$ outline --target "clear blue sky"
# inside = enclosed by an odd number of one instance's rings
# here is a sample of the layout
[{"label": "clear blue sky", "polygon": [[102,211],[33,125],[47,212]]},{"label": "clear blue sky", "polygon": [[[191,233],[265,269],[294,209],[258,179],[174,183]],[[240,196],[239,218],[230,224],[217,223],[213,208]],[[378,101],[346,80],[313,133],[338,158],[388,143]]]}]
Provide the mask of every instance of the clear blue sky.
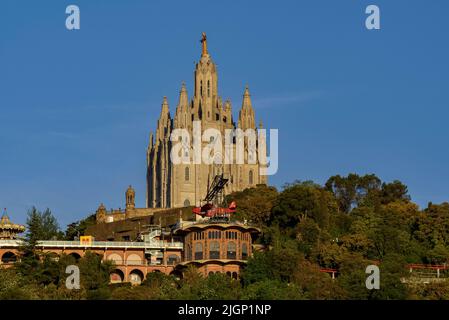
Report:
[{"label": "clear blue sky", "polygon": [[[163,95],[168,96],[171,112],[175,109],[181,83],[184,79],[191,95],[194,63],[200,57],[200,32],[207,31],[209,50],[219,69],[219,90],[223,98],[232,98],[234,115],[238,112],[245,83],[249,84],[258,121],[262,118],[266,127],[279,129],[280,145],[279,173],[269,181],[276,186],[298,179],[324,183],[330,175],[352,173],[374,173],[387,182],[397,178],[408,185],[412,198],[421,205],[449,201],[449,28],[447,20],[449,1],[353,1],[349,0],[309,1],[115,1],[109,0],[37,1],[7,0],[0,3],[0,207],[7,207],[13,220],[24,223],[28,207],[51,208],[62,226],[93,213],[101,201],[109,208],[124,207],[124,193],[129,183],[136,187],[138,206],[144,206],[146,149],[149,131],[155,128]],[[372,2],[381,8],[381,31],[365,30],[365,7]],[[81,12],[81,31],[68,31],[65,27],[65,7],[70,4],[79,5]]]}]

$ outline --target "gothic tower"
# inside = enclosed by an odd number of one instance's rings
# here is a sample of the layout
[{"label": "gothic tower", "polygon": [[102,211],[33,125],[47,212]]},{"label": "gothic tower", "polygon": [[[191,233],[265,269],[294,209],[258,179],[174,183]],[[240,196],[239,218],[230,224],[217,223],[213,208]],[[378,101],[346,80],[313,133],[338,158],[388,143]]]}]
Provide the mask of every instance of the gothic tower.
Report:
[{"label": "gothic tower", "polygon": [[150,142],[147,151],[147,207],[159,207],[163,208],[170,207],[170,184],[169,184],[171,176],[170,153],[171,144],[170,140],[170,136],[172,129],[172,120],[169,111],[167,97],[164,96],[162,104],[160,116],[157,125],[155,141],[153,141],[153,133],[150,134]]},{"label": "gothic tower", "polygon": [[130,185],[125,194],[126,200],[126,209],[135,209],[135,192],[131,185]]},{"label": "gothic tower", "polygon": [[[231,164],[217,163],[208,164],[204,163],[197,164],[191,163],[173,164],[170,160],[170,154],[173,141],[169,140],[173,129],[186,129],[192,139],[194,120],[200,123],[203,134],[206,129],[213,128],[220,132],[223,153],[224,148],[226,129],[256,130],[255,114],[252,104],[248,86],[244,90],[242,106],[239,112],[238,125],[234,124],[231,101],[227,100],[223,103],[218,91],[218,77],[217,68],[209,53],[207,45],[207,35],[202,33],[202,50],[200,59],[195,66],[192,98],[189,103],[188,93],[184,82],[182,84],[177,105],[173,120],[171,119],[167,99],[164,97],[160,116],[157,125],[155,137],[151,132],[147,153],[147,207],[173,208],[194,205],[199,205],[206,195],[208,187],[217,174],[222,174],[230,180],[225,189],[225,194],[254,186],[261,183],[267,184],[266,176],[260,175],[258,161],[253,162],[248,161],[255,157],[248,139],[244,149],[245,159],[244,164],[236,164],[235,160]],[[181,141],[186,149],[192,154],[193,141]],[[210,141],[201,141],[202,148],[209,143],[213,143],[216,137],[210,137]],[[253,147],[257,148],[263,141],[254,140]],[[235,158],[236,150],[234,137],[232,148],[232,152]],[[216,143],[220,142],[217,137]]]}]

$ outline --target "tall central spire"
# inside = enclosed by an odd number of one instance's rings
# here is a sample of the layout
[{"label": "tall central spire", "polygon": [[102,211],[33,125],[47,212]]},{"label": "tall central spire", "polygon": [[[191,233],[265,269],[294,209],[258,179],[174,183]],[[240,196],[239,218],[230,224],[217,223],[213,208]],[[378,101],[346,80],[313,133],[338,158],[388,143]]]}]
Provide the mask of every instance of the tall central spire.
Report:
[{"label": "tall central spire", "polygon": [[206,56],[208,55],[207,46],[207,37],[205,32],[202,32],[202,37],[201,41],[202,45],[202,56]]},{"label": "tall central spire", "polygon": [[[256,156],[259,150],[264,151],[259,145],[265,146],[265,138],[257,134],[249,136],[244,143],[245,163],[238,163],[232,162],[227,165],[206,162],[196,163],[182,161],[186,158],[193,161],[191,146],[196,143],[190,138],[195,134],[194,121],[199,121],[201,125],[200,135],[204,134],[206,130],[213,129],[218,130],[223,138],[227,137],[231,129],[241,129],[248,135],[247,129],[256,129],[255,114],[252,104],[250,90],[246,87],[243,94],[240,111],[237,118],[233,118],[232,105],[230,100],[223,101],[218,89],[218,69],[213,60],[214,48],[212,53],[208,53],[208,35],[204,32],[198,32],[197,37],[201,34],[201,38],[193,40],[198,54],[194,69],[193,88],[187,92],[186,86],[183,82],[179,92],[179,97],[173,118],[171,119],[168,100],[164,96],[155,134],[150,136],[147,152],[147,193],[146,200],[148,208],[178,208],[193,205],[199,205],[207,193],[208,184],[218,173],[230,178],[229,187],[225,190],[226,194],[254,186],[259,183],[266,184],[267,180],[265,176],[259,174],[262,167]],[[233,156],[237,148],[234,144],[229,155],[224,154],[214,159],[226,160],[228,156]],[[171,134],[177,129],[185,130],[189,133],[185,137],[185,131],[176,131],[182,135],[173,142]],[[180,156],[182,162],[173,161],[172,155]],[[201,53],[199,52],[198,39],[201,46]],[[214,152],[219,153],[218,149],[212,148]],[[222,149],[225,141],[221,140]],[[213,143],[217,141],[208,140]]]}]

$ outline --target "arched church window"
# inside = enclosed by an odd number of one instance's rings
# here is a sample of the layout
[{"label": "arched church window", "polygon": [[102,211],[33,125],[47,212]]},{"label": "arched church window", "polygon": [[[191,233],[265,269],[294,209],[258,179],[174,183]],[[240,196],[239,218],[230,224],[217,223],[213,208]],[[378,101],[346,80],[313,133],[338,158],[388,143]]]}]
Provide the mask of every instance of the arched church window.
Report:
[{"label": "arched church window", "polygon": [[202,83],[202,79],[200,82],[200,95],[202,98],[203,94],[203,90]]},{"label": "arched church window", "polygon": [[248,256],[248,248],[246,243],[243,243],[242,246],[242,260],[246,260]]},{"label": "arched church window", "polygon": [[202,260],[203,258],[203,247],[202,243],[196,243],[195,246],[195,260]]},{"label": "arched church window", "polygon": [[209,258],[212,259],[219,259],[220,257],[220,246],[218,241],[213,241],[210,243],[209,252]]},{"label": "arched church window", "polygon": [[179,258],[177,255],[171,254],[173,255],[169,255],[167,260],[167,264],[170,265],[174,265],[178,263],[180,259]]},{"label": "arched church window", "polygon": [[236,259],[236,246],[235,242],[234,242],[230,241],[232,242],[228,242],[227,251],[227,259]]},{"label": "arched church window", "polygon": [[249,172],[249,184],[252,185],[253,183],[253,172],[251,169]]},{"label": "arched church window", "polygon": [[189,261],[192,260],[192,253],[191,246],[189,245],[187,245],[186,256],[187,259],[185,259]]},{"label": "arched church window", "polygon": [[189,181],[190,179],[190,172],[189,167],[186,167],[185,170],[185,181]]},{"label": "arched church window", "polygon": [[187,199],[185,199],[184,203],[184,207],[189,207],[190,205],[190,201]]},{"label": "arched church window", "polygon": [[5,253],[4,253],[1,258],[1,262],[5,264],[12,263],[16,262],[17,261],[17,257],[15,253],[9,251]]},{"label": "arched church window", "polygon": [[210,97],[210,82],[208,79],[207,86],[207,96]]}]

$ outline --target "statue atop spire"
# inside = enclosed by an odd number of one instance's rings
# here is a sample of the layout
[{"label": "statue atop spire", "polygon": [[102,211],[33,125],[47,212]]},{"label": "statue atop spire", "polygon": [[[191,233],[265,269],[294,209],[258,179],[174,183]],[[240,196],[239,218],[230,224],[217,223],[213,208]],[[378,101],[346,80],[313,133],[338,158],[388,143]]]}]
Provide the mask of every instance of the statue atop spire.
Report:
[{"label": "statue atop spire", "polygon": [[208,55],[207,46],[207,37],[205,32],[202,32],[202,37],[201,41],[202,45],[202,56],[204,56]]}]

